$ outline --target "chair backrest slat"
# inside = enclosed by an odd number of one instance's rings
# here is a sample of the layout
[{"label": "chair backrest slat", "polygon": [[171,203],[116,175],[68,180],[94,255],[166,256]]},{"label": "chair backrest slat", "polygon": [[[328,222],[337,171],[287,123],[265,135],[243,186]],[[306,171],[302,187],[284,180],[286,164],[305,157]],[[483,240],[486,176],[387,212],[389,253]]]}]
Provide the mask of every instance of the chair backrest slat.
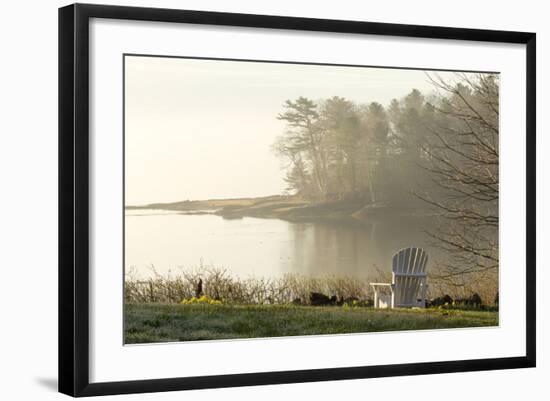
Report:
[{"label": "chair backrest slat", "polygon": [[422,273],[425,273],[428,259],[427,253],[421,248],[410,247],[400,250],[393,256],[392,263],[392,272],[397,274],[393,274],[394,294],[394,300],[395,306],[406,305],[413,305],[416,301],[415,297],[420,287]]}]

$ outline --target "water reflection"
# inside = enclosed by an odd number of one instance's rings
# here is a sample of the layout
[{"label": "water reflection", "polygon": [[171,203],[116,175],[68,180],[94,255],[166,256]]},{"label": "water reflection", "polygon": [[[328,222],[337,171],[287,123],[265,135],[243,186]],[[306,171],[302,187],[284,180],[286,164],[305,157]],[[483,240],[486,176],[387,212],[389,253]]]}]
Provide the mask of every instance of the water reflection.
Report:
[{"label": "water reflection", "polygon": [[164,274],[177,271],[178,267],[186,269],[196,267],[201,263],[227,268],[232,274],[242,277],[252,276],[274,277],[290,272],[313,276],[331,275],[364,277],[375,271],[376,267],[389,271],[391,257],[396,250],[408,246],[422,246],[430,250],[427,237],[423,231],[428,227],[426,219],[415,218],[394,220],[388,219],[371,223],[337,222],[291,222],[275,219],[245,218],[228,220],[214,215],[187,215],[137,210],[126,212],[125,253],[126,269],[133,267],[140,276],[150,276],[152,272],[149,266],[154,265],[157,272]]},{"label": "water reflection", "polygon": [[367,224],[361,223],[328,223],[322,222],[289,224],[289,234],[293,241],[293,252],[294,260],[292,271],[314,276],[321,275],[346,275],[360,277],[371,273],[377,268],[384,270],[389,269],[389,263],[396,250],[409,246],[421,246],[429,248],[427,238],[423,231],[424,223],[419,220],[412,219],[405,224],[401,224],[397,222],[385,221]]}]

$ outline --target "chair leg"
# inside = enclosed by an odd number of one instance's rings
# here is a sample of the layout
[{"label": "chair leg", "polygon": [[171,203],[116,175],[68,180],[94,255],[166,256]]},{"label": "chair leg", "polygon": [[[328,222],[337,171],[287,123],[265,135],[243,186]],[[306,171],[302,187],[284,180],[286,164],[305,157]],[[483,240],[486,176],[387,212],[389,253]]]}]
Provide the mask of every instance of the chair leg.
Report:
[{"label": "chair leg", "polygon": [[426,307],[426,294],[427,288],[426,279],[423,279],[421,283],[421,307],[424,308]]}]

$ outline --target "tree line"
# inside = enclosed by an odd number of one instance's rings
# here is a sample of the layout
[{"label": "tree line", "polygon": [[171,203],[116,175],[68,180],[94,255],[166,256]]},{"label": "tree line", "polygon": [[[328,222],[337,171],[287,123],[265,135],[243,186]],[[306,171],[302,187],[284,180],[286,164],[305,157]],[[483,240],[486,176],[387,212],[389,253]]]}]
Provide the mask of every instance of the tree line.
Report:
[{"label": "tree line", "polygon": [[275,141],[274,148],[277,154],[288,163],[285,179],[288,191],[314,201],[335,200],[358,198],[373,204],[380,203],[392,205],[409,201],[408,197],[402,198],[426,176],[416,169],[421,161],[430,155],[423,149],[427,143],[427,127],[433,123],[437,117],[433,104],[414,88],[408,95],[401,99],[394,99],[387,109],[378,102],[359,104],[338,96],[317,101],[302,97],[286,101],[283,112],[277,118],[286,122],[286,131]]}]

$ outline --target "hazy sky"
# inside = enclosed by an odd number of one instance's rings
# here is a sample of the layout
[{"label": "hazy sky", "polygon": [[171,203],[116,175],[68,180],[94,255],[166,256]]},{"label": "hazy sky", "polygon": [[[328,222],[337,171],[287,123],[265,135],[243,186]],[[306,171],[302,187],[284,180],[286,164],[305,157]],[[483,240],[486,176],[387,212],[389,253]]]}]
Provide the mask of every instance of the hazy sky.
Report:
[{"label": "hazy sky", "polygon": [[286,100],[304,96],[315,100],[335,96],[339,96],[361,103],[376,101],[386,106],[394,98],[403,97],[415,87],[424,93],[432,92],[433,88],[422,71],[356,67],[342,67],[287,64],[127,56],[125,63],[125,119],[126,205],[198,199],[259,196],[281,193],[285,188],[283,164],[270,148],[276,137],[283,132],[285,124],[275,118]]}]

